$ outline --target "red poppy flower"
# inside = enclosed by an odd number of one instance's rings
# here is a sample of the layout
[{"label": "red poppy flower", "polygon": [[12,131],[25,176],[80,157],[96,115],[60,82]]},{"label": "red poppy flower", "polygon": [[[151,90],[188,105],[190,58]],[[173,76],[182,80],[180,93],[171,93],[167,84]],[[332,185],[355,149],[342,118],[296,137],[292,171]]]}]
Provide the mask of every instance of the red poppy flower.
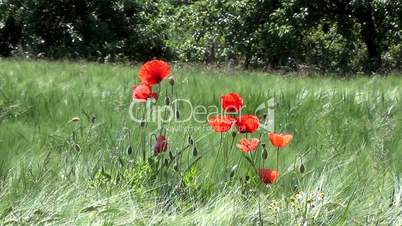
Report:
[{"label": "red poppy flower", "polygon": [[240,141],[240,143],[236,145],[237,147],[245,153],[249,153],[255,151],[259,143],[259,139],[255,138],[250,139],[242,138]]},{"label": "red poppy flower", "polygon": [[258,117],[257,117],[254,115],[242,115],[238,117],[237,117],[235,125],[240,133],[252,133],[256,131],[259,127],[260,123]]},{"label": "red poppy flower", "polygon": [[282,148],[288,145],[291,141],[293,137],[291,134],[287,134],[277,133],[270,132],[269,134],[269,138],[273,146],[274,146],[278,148]]},{"label": "red poppy flower", "polygon": [[215,132],[226,132],[229,130],[230,130],[234,123],[235,119],[230,116],[217,115],[219,116],[214,116],[209,119],[208,122],[209,124]]},{"label": "red poppy flower", "polygon": [[258,171],[259,176],[261,180],[264,184],[271,184],[275,183],[277,179],[279,176],[279,172],[275,170],[269,169],[260,168]]},{"label": "red poppy flower", "polygon": [[132,93],[132,98],[134,101],[141,102],[145,102],[148,100],[146,99],[152,98],[156,99],[158,98],[158,94],[152,92],[152,87],[146,84],[138,84],[140,85],[133,86]]},{"label": "red poppy flower", "polygon": [[167,62],[160,60],[151,60],[142,65],[142,66],[139,71],[139,78],[142,82],[147,84],[150,85],[154,85],[159,83],[164,79],[169,76],[171,69],[170,71],[170,66]]},{"label": "red poppy flower", "polygon": [[156,156],[166,151],[167,149],[167,145],[168,145],[166,137],[162,135],[159,135],[156,140],[156,142],[154,146],[154,155]]},{"label": "red poppy flower", "polygon": [[239,94],[235,93],[231,93],[221,96],[221,105],[224,111],[227,112],[239,112],[241,109],[243,105],[243,100],[241,96]]}]

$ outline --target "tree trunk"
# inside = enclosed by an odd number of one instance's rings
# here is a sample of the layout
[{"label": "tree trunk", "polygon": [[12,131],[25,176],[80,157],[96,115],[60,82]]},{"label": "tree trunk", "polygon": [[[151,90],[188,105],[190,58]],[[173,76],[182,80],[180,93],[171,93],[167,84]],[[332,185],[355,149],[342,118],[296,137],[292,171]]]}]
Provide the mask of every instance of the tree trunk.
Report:
[{"label": "tree trunk", "polygon": [[382,63],[381,58],[381,52],[380,47],[378,41],[378,33],[375,26],[372,16],[372,7],[368,7],[363,9],[356,11],[356,15],[358,20],[362,27],[361,33],[363,41],[364,41],[367,48],[369,63],[365,69],[368,71],[375,71],[380,68]]},{"label": "tree trunk", "polygon": [[250,63],[252,57],[251,48],[251,44],[248,44],[246,49],[245,58],[244,65],[244,69],[247,70],[249,69]]}]

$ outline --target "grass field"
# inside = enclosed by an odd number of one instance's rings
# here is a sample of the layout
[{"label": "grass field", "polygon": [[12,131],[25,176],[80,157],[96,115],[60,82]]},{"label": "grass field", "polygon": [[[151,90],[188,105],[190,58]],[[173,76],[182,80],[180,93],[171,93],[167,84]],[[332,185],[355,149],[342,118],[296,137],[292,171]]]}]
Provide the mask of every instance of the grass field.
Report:
[{"label": "grass field", "polygon": [[[166,123],[169,152],[180,157],[171,161],[168,152],[159,158],[161,166],[152,155],[152,137],[142,140],[142,128],[130,119],[128,112],[131,99],[131,86],[137,82],[137,68],[87,63],[62,63],[15,61],[0,61],[0,225],[257,225],[402,225],[402,183],[400,179],[402,167],[402,105],[402,77],[395,76],[348,79],[328,78],[284,77],[263,73],[173,65],[173,75],[176,80],[174,91],[178,97],[190,100],[192,104],[204,105],[219,104],[220,95],[235,91],[242,95],[247,106],[246,111],[252,112],[259,104],[271,98],[275,97],[275,130],[292,132],[294,138],[291,144],[280,152],[280,165],[281,175],[278,183],[266,186],[261,184],[237,148],[231,149],[232,134],[228,133],[222,137],[211,130],[206,122]],[[259,137],[268,147],[266,166],[275,167],[275,151],[269,144],[267,131],[261,130],[253,137]],[[146,150],[149,161],[142,161],[142,146]],[[190,111],[184,107],[179,114],[185,115]],[[163,81],[162,89],[169,89],[169,84]],[[194,145],[187,144],[189,135],[194,141]],[[156,128],[150,123],[148,132]],[[229,153],[221,152],[222,145]],[[235,142],[242,136],[237,134]],[[252,157],[260,158],[258,153]],[[165,158],[169,165],[164,165]]]}]

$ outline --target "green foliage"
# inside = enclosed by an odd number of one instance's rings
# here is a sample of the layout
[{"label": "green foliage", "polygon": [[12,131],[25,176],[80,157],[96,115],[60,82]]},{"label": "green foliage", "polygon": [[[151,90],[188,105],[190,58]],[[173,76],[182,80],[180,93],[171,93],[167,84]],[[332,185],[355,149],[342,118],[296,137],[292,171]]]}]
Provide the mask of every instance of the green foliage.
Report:
[{"label": "green foliage", "polygon": [[5,13],[0,22],[5,21],[4,27],[0,29],[5,33],[0,38],[0,44],[12,40],[9,49],[1,50],[1,55],[9,55],[11,50],[16,49],[16,44],[21,45],[18,51],[23,53],[26,51],[29,55],[52,58],[79,58],[102,61],[112,61],[128,59],[143,60],[155,56],[161,57],[167,54],[163,44],[163,34],[160,27],[153,24],[153,19],[158,13],[157,3],[145,1],[119,0],[85,1],[75,0],[71,1],[57,0],[7,0],[0,3],[1,7]]},{"label": "green foliage", "polygon": [[7,56],[17,55],[35,57],[84,59],[95,60],[104,62],[132,60],[141,61],[155,57],[174,59],[187,62],[220,63],[228,63],[232,65],[241,65],[245,68],[254,67],[293,70],[316,70],[343,73],[362,71],[384,71],[392,69],[401,69],[399,44],[402,40],[402,4],[399,0],[379,1],[355,0],[339,1],[281,0],[275,1],[248,0],[148,1],[130,0],[74,1],[54,0],[5,0],[0,3],[0,55]]},{"label": "green foliage", "polygon": [[199,170],[196,168],[198,167],[192,166],[191,169],[186,172],[185,173],[183,177],[183,182],[186,187],[192,192],[196,191],[198,188],[199,184],[197,181],[199,174]]},{"label": "green foliage", "polygon": [[347,1],[335,3],[331,1],[265,1],[243,0],[235,1],[216,0],[212,1],[196,1],[190,4],[176,5],[166,4],[162,12],[162,18],[168,18],[169,28],[167,46],[173,50],[178,59],[186,61],[213,62],[230,62],[236,64],[243,64],[245,68],[252,66],[256,67],[285,68],[293,70],[302,69],[304,65],[324,71],[337,72],[369,71],[376,70],[381,66],[383,60],[387,68],[399,68],[395,63],[390,63],[396,56],[390,59],[386,51],[396,43],[400,43],[402,5],[397,1],[375,1],[371,2],[357,1]]}]

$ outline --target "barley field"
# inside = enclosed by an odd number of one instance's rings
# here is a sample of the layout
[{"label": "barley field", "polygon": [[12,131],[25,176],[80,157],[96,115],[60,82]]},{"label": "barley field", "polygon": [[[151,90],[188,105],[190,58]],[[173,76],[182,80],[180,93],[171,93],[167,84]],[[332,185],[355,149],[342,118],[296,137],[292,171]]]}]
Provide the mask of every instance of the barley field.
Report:
[{"label": "barley field", "polygon": [[[159,122],[138,123],[132,116],[144,114],[147,103],[132,105],[132,86],[138,83],[138,70],[140,66],[60,62],[3,60],[0,63],[0,225],[402,225],[402,125],[402,79],[399,75],[377,76],[354,76],[349,78],[290,75],[283,76],[262,72],[249,72],[228,68],[212,68],[171,63],[174,84],[167,79],[158,86],[159,97],[154,106],[164,110]],[[242,134],[234,132],[216,133],[210,128],[206,114],[193,115],[195,110],[183,102],[172,112],[163,108],[179,98],[195,106],[220,106],[220,96],[231,92],[237,92],[244,98],[244,113],[254,114],[256,109],[268,100],[274,100],[273,115],[257,114],[261,121],[268,116],[269,123],[253,134]],[[268,128],[280,132],[287,132],[293,135],[291,143],[277,152],[268,138]],[[278,169],[281,173],[276,183],[262,184],[252,164]],[[237,148],[240,139],[248,137],[261,140],[257,151],[246,155]],[[167,149],[159,155],[154,154],[156,137],[161,133],[167,137]]]}]

